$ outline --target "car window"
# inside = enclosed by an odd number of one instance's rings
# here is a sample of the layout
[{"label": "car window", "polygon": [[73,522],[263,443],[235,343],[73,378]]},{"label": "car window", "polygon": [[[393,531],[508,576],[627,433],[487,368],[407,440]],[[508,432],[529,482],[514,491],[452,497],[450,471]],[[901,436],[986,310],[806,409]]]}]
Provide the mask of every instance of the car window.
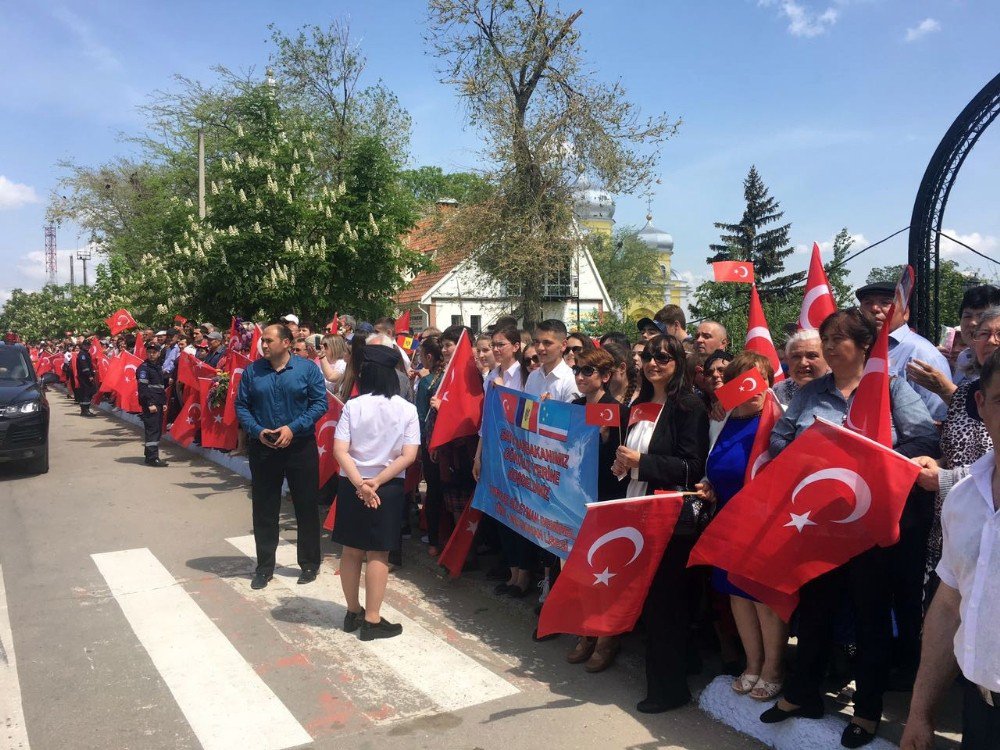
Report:
[{"label": "car window", "polygon": [[30,366],[26,354],[18,349],[10,347],[2,347],[0,350],[0,380],[24,380],[31,377],[30,370]]}]

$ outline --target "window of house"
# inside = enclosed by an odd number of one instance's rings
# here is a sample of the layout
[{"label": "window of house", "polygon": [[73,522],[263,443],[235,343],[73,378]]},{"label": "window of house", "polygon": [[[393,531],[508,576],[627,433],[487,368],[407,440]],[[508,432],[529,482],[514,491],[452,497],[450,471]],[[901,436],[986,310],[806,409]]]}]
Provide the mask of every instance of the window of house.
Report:
[{"label": "window of house", "polygon": [[470,318],[470,326],[474,332],[480,332],[482,324],[482,315],[471,315]]},{"label": "window of house", "polygon": [[460,315],[451,315],[451,326],[459,325],[463,325],[463,317]]}]

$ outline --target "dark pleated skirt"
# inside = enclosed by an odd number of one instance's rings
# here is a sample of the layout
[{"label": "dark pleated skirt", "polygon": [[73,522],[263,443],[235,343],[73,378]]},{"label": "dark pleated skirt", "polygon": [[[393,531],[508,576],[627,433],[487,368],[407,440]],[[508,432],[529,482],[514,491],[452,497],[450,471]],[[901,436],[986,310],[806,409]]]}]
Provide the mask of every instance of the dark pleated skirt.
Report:
[{"label": "dark pleated skirt", "polygon": [[395,479],[381,486],[377,492],[382,502],[377,509],[367,508],[357,496],[357,491],[348,478],[341,476],[339,480],[335,523],[331,538],[336,543],[361,550],[387,552],[398,548],[401,537],[403,510],[405,501],[404,480]]}]

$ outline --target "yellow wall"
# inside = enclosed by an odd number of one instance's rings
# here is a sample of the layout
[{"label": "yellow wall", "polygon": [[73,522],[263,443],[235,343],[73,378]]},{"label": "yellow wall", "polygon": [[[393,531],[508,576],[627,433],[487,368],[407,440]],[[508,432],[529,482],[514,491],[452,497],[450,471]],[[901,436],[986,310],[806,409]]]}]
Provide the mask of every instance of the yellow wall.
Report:
[{"label": "yellow wall", "polygon": [[603,219],[587,219],[580,222],[585,228],[591,232],[602,234],[608,237],[612,237],[613,224],[613,220]]}]

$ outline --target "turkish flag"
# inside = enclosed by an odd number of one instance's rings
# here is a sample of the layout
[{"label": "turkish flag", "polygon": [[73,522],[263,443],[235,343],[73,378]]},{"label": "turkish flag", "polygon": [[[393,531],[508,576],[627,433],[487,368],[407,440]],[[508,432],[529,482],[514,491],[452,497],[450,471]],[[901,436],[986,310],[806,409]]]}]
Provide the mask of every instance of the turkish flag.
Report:
[{"label": "turkish flag", "polygon": [[178,358],[177,375],[177,380],[187,388],[193,391],[197,391],[199,387],[198,382],[200,378],[214,378],[216,374],[215,369],[201,361],[192,355],[182,352]]},{"label": "turkish flag", "polygon": [[49,358],[43,356],[38,359],[35,369],[37,378],[41,378],[45,374],[51,371],[51,364]]},{"label": "turkish flag", "polygon": [[508,423],[512,424],[516,424],[518,406],[519,406],[520,397],[514,393],[504,392],[499,392],[499,396],[501,400],[501,405]]},{"label": "turkish flag", "polygon": [[332,320],[327,328],[328,334],[335,335],[339,334],[339,313],[335,312]]},{"label": "turkish flag", "polygon": [[468,333],[463,330],[437,393],[442,402],[440,406],[429,445],[431,450],[458,438],[477,434],[481,425],[484,395],[483,380],[474,356]]},{"label": "turkish flag", "polygon": [[184,326],[188,321],[188,319],[182,315],[176,314],[173,318],[174,322],[179,325]]},{"label": "turkish flag", "polygon": [[641,421],[647,421],[655,423],[658,419],[662,410],[662,404],[650,402],[645,402],[632,406],[630,413],[628,426],[630,427]]},{"label": "turkish flag", "polygon": [[111,335],[118,335],[121,331],[137,327],[137,323],[126,309],[119,309],[104,320],[109,328]]},{"label": "turkish flag", "polygon": [[60,354],[50,356],[50,362],[52,369],[57,375],[62,383],[66,383],[66,375],[63,369],[64,360],[64,356]]},{"label": "turkish flag", "polygon": [[453,579],[459,577],[472,546],[475,535],[482,516],[481,511],[474,509],[470,501],[462,512],[450,537],[438,559],[438,564],[446,568]]},{"label": "turkish flag", "polygon": [[319,487],[323,486],[335,475],[339,472],[339,465],[333,454],[334,434],[343,410],[343,402],[331,394],[327,392],[327,413],[315,424],[315,431],[319,460]]},{"label": "turkish flag", "polygon": [[756,367],[752,367],[718,388],[714,392],[715,397],[726,411],[732,410],[759,394],[768,389],[768,381]]},{"label": "turkish flag", "polygon": [[818,329],[823,320],[837,310],[837,305],[830,288],[828,280],[822,263],[818,244],[814,242],[805,292],[801,308],[799,322],[799,330],[811,330]]},{"label": "turkish flag", "polygon": [[[888,367],[889,359],[888,345],[889,333],[889,325],[883,325],[864,369],[862,377],[850,403],[844,425],[849,429],[859,433],[889,448],[892,448],[891,423],[891,411],[889,391],[890,376]],[[886,321],[890,321],[894,314],[895,304],[887,312]]]},{"label": "turkish flag", "polygon": [[254,361],[263,355],[261,345],[262,330],[260,324],[255,324],[253,328],[252,337],[247,355],[250,360]]},{"label": "turkish flag", "polygon": [[[895,290],[894,299],[894,305],[905,312],[908,307],[911,294],[914,286],[915,276],[912,266],[907,265],[903,270],[899,281]],[[891,318],[886,318],[886,320],[891,320]]]},{"label": "turkish flag", "polygon": [[141,332],[136,332],[133,353],[135,356],[143,360],[145,359],[145,352],[143,336]]},{"label": "turkish flag", "polygon": [[235,351],[230,351],[228,355],[228,364],[230,368],[230,378],[224,412],[224,422],[227,426],[238,424],[238,419],[235,408],[235,402],[243,372],[250,364],[250,360],[244,355]]},{"label": "turkish flag", "polygon": [[102,381],[109,363],[107,356],[103,347],[95,335],[91,340],[91,353],[94,366],[95,376],[98,384]]},{"label": "turkish flag", "polygon": [[211,405],[209,398],[210,391],[215,384],[215,380],[204,378],[199,378],[199,399],[202,407],[201,414],[202,447],[226,450],[236,449],[238,440],[237,424],[226,425],[224,421],[225,404],[215,407]]},{"label": "turkish flag", "polygon": [[784,411],[780,403],[772,390],[768,389],[762,409],[758,426],[750,452],[744,481],[747,485],[771,459],[769,448],[771,434],[775,426],[783,415]]},{"label": "turkish flag", "polygon": [[589,425],[610,427],[620,425],[620,404],[600,403],[586,404],[585,409],[585,422]]},{"label": "turkish flag", "polygon": [[785,379],[778,355],[774,345],[756,286],[754,284],[751,288],[751,296],[748,320],[748,330],[745,342],[745,349],[756,352],[768,358],[775,374],[773,380],[775,384]]},{"label": "turkish flag", "polygon": [[727,573],[727,578],[732,585],[737,587],[771,608],[784,622],[788,623],[799,603],[799,593],[788,594],[758,583],[752,580],[738,575]]},{"label": "turkish flag", "polygon": [[73,377],[74,386],[79,385],[79,378],[77,368],[77,364],[78,352],[72,352],[70,360],[70,369],[72,373]]},{"label": "turkish flag", "polygon": [[337,499],[335,496],[323,524],[323,529],[329,531],[333,531],[335,527],[335,521],[337,505]]},{"label": "turkish flag", "polygon": [[408,309],[396,320],[394,330],[395,334],[404,334],[409,332],[411,328],[411,313]]},{"label": "turkish flag", "polygon": [[668,493],[597,503],[588,503],[585,517],[566,562],[543,606],[537,628],[539,637],[554,633],[567,633],[584,636],[611,636],[631,630],[639,617],[650,585],[681,511],[683,499],[681,493]]},{"label": "turkish flag", "polygon": [[116,393],[121,381],[124,369],[124,360],[120,354],[110,359],[102,374],[99,392],[104,393]]},{"label": "turkish flag", "polygon": [[118,382],[116,390],[118,395],[118,407],[124,411],[131,413],[138,413],[142,410],[138,399],[136,373],[137,367],[141,365],[143,360],[126,351],[122,351],[119,358],[123,361],[121,377]]},{"label": "turkish flag", "polygon": [[747,262],[727,261],[713,262],[712,265],[715,282],[723,282],[754,283],[755,280],[753,263]]},{"label": "turkish flag", "polygon": [[197,388],[189,391],[188,397],[172,424],[170,434],[177,443],[184,447],[189,446],[198,434],[201,424],[202,409]]},{"label": "turkish flag", "polygon": [[713,519],[693,550],[688,565],[712,565],[785,594],[793,594],[806,582],[846,563],[851,558],[875,546],[889,546],[898,541],[900,517],[920,467],[890,449],[819,418],[771,462],[771,466],[737,493]]}]

